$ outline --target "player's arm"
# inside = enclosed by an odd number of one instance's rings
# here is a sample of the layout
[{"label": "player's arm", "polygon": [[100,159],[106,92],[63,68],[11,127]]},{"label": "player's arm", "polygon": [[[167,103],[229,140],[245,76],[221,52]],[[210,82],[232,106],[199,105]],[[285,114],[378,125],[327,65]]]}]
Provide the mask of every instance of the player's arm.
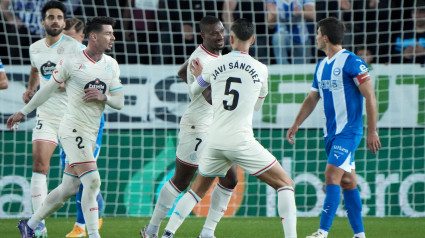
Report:
[{"label": "player's arm", "polygon": [[39,73],[37,68],[32,66],[30,72],[30,73],[27,90],[23,93],[22,98],[25,103],[28,103],[31,99],[36,89],[39,85],[40,84]]},{"label": "player's arm", "polygon": [[8,79],[6,73],[4,71],[0,71],[0,89],[7,89],[8,87]]},{"label": "player's arm", "polygon": [[376,130],[377,112],[377,108],[376,99],[374,91],[373,86],[370,80],[368,80],[358,86],[359,89],[362,95],[364,96],[365,100],[366,109],[368,125],[367,142],[367,146],[371,153],[376,153],[381,147],[381,143],[378,134]]},{"label": "player's arm", "polygon": [[203,67],[199,61],[198,59],[191,61],[190,64],[190,69],[191,73],[195,76],[196,80],[190,85],[190,89],[192,94],[195,95],[202,93],[206,88],[209,88],[211,90],[210,84],[208,80],[208,75],[206,75],[207,79],[207,81],[204,79],[202,75]]},{"label": "player's arm", "polygon": [[110,90],[110,95],[104,94],[97,89],[95,88],[88,88],[84,90],[85,94],[84,99],[86,101],[105,101],[107,105],[111,107],[112,108],[119,110],[124,106],[124,93],[122,89],[122,87],[118,88],[115,88]]},{"label": "player's arm", "polygon": [[303,103],[292,126],[291,127],[287,132],[286,139],[287,139],[289,143],[294,144],[293,137],[297,132],[299,127],[305,120],[314,110],[317,104],[320,99],[320,96],[318,92],[312,90],[305,99]]},{"label": "player's arm", "polygon": [[178,72],[178,76],[182,78],[185,83],[187,84],[187,69],[189,62],[189,58],[180,68]]},{"label": "player's arm", "polygon": [[52,75],[53,79],[54,80],[49,80],[47,84],[39,90],[27,104],[17,113],[9,117],[8,121],[7,122],[7,127],[12,130],[14,125],[22,120],[26,115],[30,113],[49,99],[54,91],[59,88],[60,84],[59,80],[58,82]]},{"label": "player's arm", "polygon": [[262,84],[262,85],[259,96],[257,100],[255,106],[254,104],[254,109],[255,111],[259,111],[261,108],[268,93],[268,71],[266,65],[264,71],[266,72],[262,77],[263,80],[260,80]]}]

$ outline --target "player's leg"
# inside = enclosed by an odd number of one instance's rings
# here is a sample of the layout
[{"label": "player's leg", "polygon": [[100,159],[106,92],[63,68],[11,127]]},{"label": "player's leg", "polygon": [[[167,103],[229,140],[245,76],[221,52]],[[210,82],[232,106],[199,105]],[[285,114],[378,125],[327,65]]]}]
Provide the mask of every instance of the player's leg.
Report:
[{"label": "player's leg", "polygon": [[63,176],[62,183],[57,187],[49,193],[42,205],[33,215],[29,220],[27,224],[31,229],[35,229],[42,220],[46,218],[51,214],[63,206],[66,200],[77,193],[79,184],[80,186],[80,181],[77,177],[72,171],[70,172],[65,171]]},{"label": "player's leg", "polygon": [[365,238],[364,228],[362,218],[362,205],[358,188],[357,189],[357,184],[355,170],[353,169],[351,173],[345,172],[341,182],[341,186],[343,190],[344,199],[345,203],[345,207],[347,211],[347,214],[349,221],[354,233],[354,237],[359,238]]},{"label": "player's leg", "polygon": [[353,169],[354,163],[353,154],[361,140],[361,136],[351,136],[339,135],[332,138],[325,138],[325,148],[328,155],[327,168],[326,166],[325,174],[326,194],[320,221],[320,226],[314,237],[327,237],[338,207],[340,203],[341,187],[341,182],[344,174],[349,173]]},{"label": "player's leg", "polygon": [[225,211],[227,210],[227,207],[232,195],[233,190],[236,186],[238,181],[237,174],[237,165],[231,167],[224,178],[219,177],[219,181],[212,192],[209,211],[203,228],[199,237],[202,238],[207,238],[214,237],[214,232],[217,225],[223,216]]},{"label": "player's leg", "polygon": [[162,221],[168,214],[178,196],[188,187],[198,167],[196,166],[189,165],[183,162],[176,158],[176,165],[175,172],[173,176],[170,180],[165,183],[160,192],[156,203],[155,208],[148,226],[143,228],[141,232],[142,237],[146,238],[150,237],[154,237],[158,235],[160,225]]},{"label": "player's leg", "polygon": [[232,163],[225,158],[222,152],[223,151],[211,149],[207,146],[204,150],[202,154],[202,158],[199,162],[199,173],[192,185],[190,190],[181,198],[177,204],[173,213],[165,229],[164,233],[162,237],[173,237],[176,231],[180,226],[193,209],[196,204],[203,198],[213,182],[216,176],[220,177],[224,177],[229,169],[232,167]]},{"label": "player's leg", "polygon": [[[37,120],[37,125],[33,130],[32,139],[33,171],[31,181],[31,195],[32,199],[33,211],[36,212],[46,197],[48,192],[48,189],[46,180],[48,169],[49,171],[51,157],[58,144],[58,135],[57,137],[58,126],[47,121]],[[35,234],[36,237],[47,237],[47,230],[43,220],[36,229]]]},{"label": "player's leg", "polygon": [[272,187],[277,191],[278,195],[278,212],[284,229],[285,237],[290,238],[297,238],[296,223],[297,220],[296,215],[296,208],[294,192],[294,184],[291,178],[286,174],[284,170],[280,164],[276,162],[274,165],[272,165],[269,169],[265,168],[265,171],[257,176],[257,178],[266,183]]},{"label": "player's leg", "polygon": [[294,185],[292,180],[285,172],[274,156],[259,143],[256,141],[248,145],[246,150],[240,151],[233,160],[233,162],[239,165],[246,171],[271,186],[278,192],[278,211],[284,229],[285,237],[297,237],[296,228],[296,209],[294,193]]},{"label": "player's leg", "polygon": [[186,190],[198,168],[198,153],[203,147],[202,139],[205,135],[205,133],[188,133],[180,130],[179,137],[179,142],[176,153],[175,170],[173,177],[165,183],[160,192],[150,221],[148,226],[143,227],[140,233],[145,238],[153,237],[158,235],[159,228],[162,221],[168,214],[178,196],[185,190]]}]

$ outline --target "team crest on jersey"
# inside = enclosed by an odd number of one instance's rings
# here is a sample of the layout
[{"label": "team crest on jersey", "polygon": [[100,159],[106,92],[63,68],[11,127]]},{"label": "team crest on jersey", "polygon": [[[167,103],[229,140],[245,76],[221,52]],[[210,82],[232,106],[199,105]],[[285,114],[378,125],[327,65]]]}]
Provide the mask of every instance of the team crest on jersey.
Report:
[{"label": "team crest on jersey", "polygon": [[102,92],[104,95],[106,91],[106,84],[99,79],[97,78],[93,81],[91,81],[85,85],[84,89],[91,88],[95,88]]},{"label": "team crest on jersey", "polygon": [[52,75],[54,70],[56,66],[56,64],[50,61],[47,61],[47,62],[42,65],[41,64],[40,71],[43,76],[44,77],[48,79],[50,79],[51,75]]},{"label": "team crest on jersey", "polygon": [[341,68],[338,67],[333,70],[333,75],[338,76],[341,74]]},{"label": "team crest on jersey", "polygon": [[111,65],[107,64],[104,69],[106,70],[104,71],[108,73],[112,72],[112,68]]},{"label": "team crest on jersey", "polygon": [[57,54],[61,54],[64,53],[65,50],[64,47],[60,46],[57,50]]}]

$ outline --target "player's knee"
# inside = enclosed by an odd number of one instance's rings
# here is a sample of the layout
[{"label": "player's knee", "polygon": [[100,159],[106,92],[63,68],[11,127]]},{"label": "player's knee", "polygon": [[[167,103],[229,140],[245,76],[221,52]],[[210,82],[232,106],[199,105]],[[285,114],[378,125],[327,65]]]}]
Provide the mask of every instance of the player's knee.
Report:
[{"label": "player's knee", "polygon": [[188,187],[190,183],[192,178],[184,177],[173,176],[171,179],[171,181],[174,185],[175,186],[181,191],[185,191]]},{"label": "player's knee", "polygon": [[357,186],[357,184],[356,180],[349,177],[343,177],[341,181],[341,184],[340,185],[343,190],[351,190],[356,188]]},{"label": "player's knee", "polygon": [[237,176],[233,176],[227,177],[227,176],[223,178],[221,178],[219,179],[219,183],[224,187],[230,189],[234,189],[236,186],[238,182],[238,180]]}]

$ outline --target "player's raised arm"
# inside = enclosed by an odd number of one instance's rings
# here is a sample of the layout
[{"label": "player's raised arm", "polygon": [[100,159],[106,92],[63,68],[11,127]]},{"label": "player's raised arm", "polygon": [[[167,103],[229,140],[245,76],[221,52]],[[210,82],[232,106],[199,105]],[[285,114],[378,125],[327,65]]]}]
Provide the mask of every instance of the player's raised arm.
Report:
[{"label": "player's raised arm", "polygon": [[310,92],[304,101],[291,128],[288,129],[287,133],[286,138],[290,144],[294,144],[293,136],[297,133],[299,127],[310,114],[312,113],[316,106],[318,101],[320,100],[320,96],[318,92],[314,91],[310,91]]},{"label": "player's raised arm", "polygon": [[368,80],[360,85],[358,87],[361,93],[365,97],[366,103],[365,101],[367,117],[368,125],[367,142],[367,146],[371,153],[376,153],[381,147],[381,143],[378,134],[376,130],[377,112],[376,98],[374,92],[372,83]]}]

